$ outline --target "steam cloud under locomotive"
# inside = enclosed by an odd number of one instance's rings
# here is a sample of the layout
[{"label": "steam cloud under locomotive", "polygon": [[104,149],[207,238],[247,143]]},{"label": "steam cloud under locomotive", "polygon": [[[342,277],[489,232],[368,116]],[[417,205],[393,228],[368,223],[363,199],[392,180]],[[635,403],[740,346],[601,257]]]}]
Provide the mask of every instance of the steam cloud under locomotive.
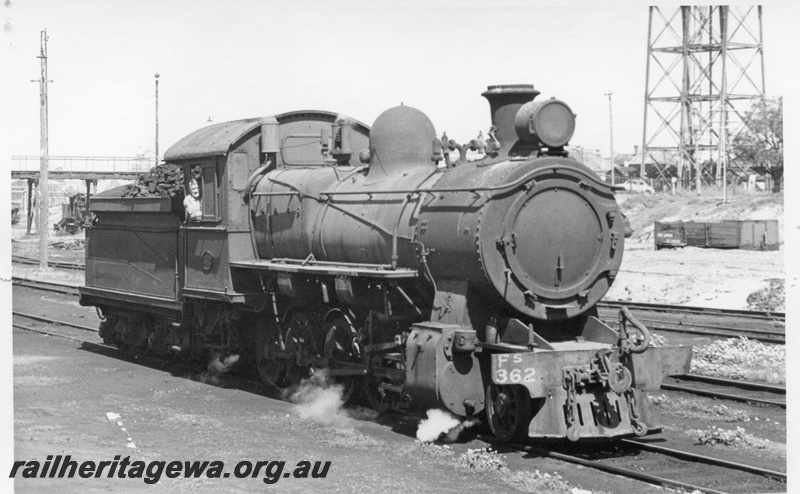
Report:
[{"label": "steam cloud under locomotive", "polygon": [[[663,376],[688,372],[690,347],[650,347],[648,330],[623,311],[619,333],[597,319],[596,303],[606,294],[622,263],[625,225],[612,188],[564,151],[576,127],[570,106],[557,99],[534,101],[539,92],[529,84],[488,87],[492,123],[485,137],[462,145],[438,133],[424,112],[402,105],[381,113],[371,128],[349,117],[322,111],[304,111],[210,125],[187,136],[166,151],[165,162],[183,169],[188,204],[200,210],[189,219],[175,197],[122,198],[116,189],[92,197],[93,225],[87,229],[86,283],[80,304],[99,307],[102,337],[122,347],[200,358],[210,352],[219,356],[241,354],[267,382],[279,386],[296,383],[320,369],[343,384],[350,401],[364,396],[376,410],[440,408],[462,418],[482,417],[501,441],[518,437],[579,439],[642,435],[659,428],[659,419],[644,393],[659,388]],[[468,150],[483,157],[468,161]]]}]

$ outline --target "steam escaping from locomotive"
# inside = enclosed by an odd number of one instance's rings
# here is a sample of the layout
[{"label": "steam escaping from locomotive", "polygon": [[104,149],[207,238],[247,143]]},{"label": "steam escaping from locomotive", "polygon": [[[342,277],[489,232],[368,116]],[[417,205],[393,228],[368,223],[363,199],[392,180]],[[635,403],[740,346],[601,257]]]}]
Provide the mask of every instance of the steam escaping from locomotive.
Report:
[{"label": "steam escaping from locomotive", "polygon": [[434,442],[440,440],[444,442],[455,442],[459,440],[465,430],[473,427],[479,424],[479,421],[475,419],[467,419],[463,420],[445,411],[438,409],[431,409],[426,412],[427,418],[420,421],[416,434],[416,438],[422,442]]},{"label": "steam escaping from locomotive", "polygon": [[219,355],[215,354],[210,360],[206,370],[214,374],[223,374],[229,372],[234,365],[238,362],[240,357],[238,354],[234,355],[227,355],[224,359],[220,359]]},{"label": "steam escaping from locomotive", "polygon": [[427,418],[422,420],[419,424],[416,434],[416,438],[420,441],[425,442],[433,442],[437,440],[445,433],[461,424],[460,420],[448,412],[437,409],[431,409],[426,412]]},{"label": "steam escaping from locomotive", "polygon": [[308,420],[324,425],[332,426],[338,428],[347,428],[352,426],[352,420],[344,409],[344,402],[342,398],[342,386],[333,383],[328,379],[324,370],[320,370],[310,377],[302,381],[297,388],[289,390],[289,400],[295,404],[294,411],[301,419]]},{"label": "steam escaping from locomotive", "polygon": [[200,375],[199,379],[203,384],[219,385],[221,381],[221,376],[231,371],[240,358],[239,354],[233,355],[227,355],[224,359],[220,359],[220,355],[216,353],[212,353],[209,357],[205,372]]}]

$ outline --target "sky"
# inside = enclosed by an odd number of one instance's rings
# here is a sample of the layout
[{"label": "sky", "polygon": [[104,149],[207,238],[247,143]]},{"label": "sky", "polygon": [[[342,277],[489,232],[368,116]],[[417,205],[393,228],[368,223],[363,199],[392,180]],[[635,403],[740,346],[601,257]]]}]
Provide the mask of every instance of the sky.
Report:
[{"label": "sky", "polygon": [[[608,91],[612,96],[614,151],[628,154],[642,141],[649,3],[628,1],[434,0],[381,2],[364,0],[313,1],[309,0],[1,0],[0,17],[0,167],[11,168],[11,156],[40,154],[39,99],[40,31],[48,31],[49,149],[50,156],[154,156],[155,146],[155,73],[159,74],[159,149],[161,154],[182,137],[212,122],[272,115],[293,110],[316,109],[342,113],[370,125],[382,111],[402,103],[426,112],[438,132],[463,143],[490,127],[489,104],[480,95],[490,85],[532,83],[544,98],[556,97],[566,102],[577,115],[577,128],[571,144],[609,154],[610,143]],[[777,0],[763,2],[764,59],[767,96],[784,96],[786,136],[796,135],[800,1]],[[796,201],[787,203],[787,253],[798,244]],[[794,190],[797,177],[791,165],[796,152],[791,139],[787,140],[787,190]],[[787,255],[789,296],[796,295],[796,267]],[[13,429],[0,426],[0,444],[13,448]],[[10,330],[0,338],[0,354],[10,355]],[[12,359],[0,359],[0,375],[10,375]],[[10,301],[10,282],[0,284],[0,299]],[[9,187],[0,187],[0,202],[8,203]],[[674,11],[680,3],[658,4],[666,12]],[[5,311],[1,327],[10,327],[11,311]],[[10,395],[10,380],[5,380],[0,395]],[[10,241],[0,254],[10,260]],[[7,280],[10,266],[3,266],[3,278]],[[789,303],[789,320],[797,320]]]},{"label": "sky", "polygon": [[[444,131],[459,142],[467,142],[490,125],[488,103],[480,95],[489,85],[531,83],[547,98],[556,97],[566,102],[577,115],[577,128],[571,144],[610,153],[609,101],[605,93],[612,92],[614,152],[629,153],[641,143],[647,51],[648,5],[629,2],[446,1],[442,0],[378,2],[347,0],[332,2],[315,1],[103,0],[4,0],[2,11],[2,141],[0,164],[13,155],[39,155],[40,143],[38,80],[40,76],[40,31],[48,30],[49,155],[53,156],[153,156],[155,148],[155,73],[159,73],[159,154],[183,136],[209,123],[275,114],[291,110],[320,109],[344,114],[370,125],[382,111],[402,103],[420,109],[430,117],[439,135]],[[795,56],[791,41],[798,8],[785,1],[764,5],[765,68],[768,95],[787,95],[795,79],[787,77]],[[676,10],[677,4],[660,7],[666,14]]]}]

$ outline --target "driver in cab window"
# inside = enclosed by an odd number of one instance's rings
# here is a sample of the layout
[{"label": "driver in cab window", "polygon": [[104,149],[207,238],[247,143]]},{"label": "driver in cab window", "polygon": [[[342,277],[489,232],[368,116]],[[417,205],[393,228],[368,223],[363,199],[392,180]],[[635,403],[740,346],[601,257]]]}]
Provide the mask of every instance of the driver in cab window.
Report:
[{"label": "driver in cab window", "polygon": [[189,194],[187,194],[183,202],[187,221],[198,221],[202,219],[202,207],[200,199],[200,187],[193,169],[192,177],[189,182]]}]

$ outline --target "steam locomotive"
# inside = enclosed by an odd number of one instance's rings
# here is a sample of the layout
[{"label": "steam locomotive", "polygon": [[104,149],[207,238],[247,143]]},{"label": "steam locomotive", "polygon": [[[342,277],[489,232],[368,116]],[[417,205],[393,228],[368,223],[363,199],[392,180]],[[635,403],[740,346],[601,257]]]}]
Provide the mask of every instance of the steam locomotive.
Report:
[{"label": "steam locomotive", "polygon": [[344,115],[314,110],[214,124],[184,137],[165,153],[165,162],[183,168],[187,193],[201,210],[188,216],[176,197],[121,198],[117,189],[93,196],[94,223],[87,229],[86,278],[79,303],[99,309],[103,340],[121,347],[198,358],[236,354],[256,368],[263,381],[283,388],[322,370],[340,383],[348,400],[364,398],[377,410],[441,408],[461,417],[483,417],[499,441],[526,437],[582,439],[642,435],[659,428],[659,418],[645,393],[659,388],[663,376],[688,372],[690,347],[653,347],[647,329],[623,310],[619,332],[598,320],[596,306],[618,274],[624,251],[624,223],[613,189],[564,151],[575,129],[575,117],[567,103],[556,99],[533,101],[539,93],[532,85],[500,85],[483,92],[491,108],[491,129],[464,145],[437,133],[426,114],[403,104],[383,112],[370,127]]},{"label": "steam locomotive", "polygon": [[54,231],[60,231],[65,230],[71,234],[79,233],[90,220],[87,210],[87,198],[85,193],[77,193],[69,197],[69,202],[66,204],[62,204],[62,218],[58,223],[54,224]]}]

